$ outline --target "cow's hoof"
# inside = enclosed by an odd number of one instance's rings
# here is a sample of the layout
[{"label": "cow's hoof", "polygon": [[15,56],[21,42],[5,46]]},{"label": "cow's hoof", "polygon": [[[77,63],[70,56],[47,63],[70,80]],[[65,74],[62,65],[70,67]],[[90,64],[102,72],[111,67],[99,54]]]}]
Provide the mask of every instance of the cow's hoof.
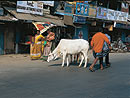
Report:
[{"label": "cow's hoof", "polygon": [[64,67],[63,65],[62,67]]},{"label": "cow's hoof", "polygon": [[81,66],[78,67],[81,68]]},{"label": "cow's hoof", "polygon": [[84,68],[86,68],[85,66]]}]

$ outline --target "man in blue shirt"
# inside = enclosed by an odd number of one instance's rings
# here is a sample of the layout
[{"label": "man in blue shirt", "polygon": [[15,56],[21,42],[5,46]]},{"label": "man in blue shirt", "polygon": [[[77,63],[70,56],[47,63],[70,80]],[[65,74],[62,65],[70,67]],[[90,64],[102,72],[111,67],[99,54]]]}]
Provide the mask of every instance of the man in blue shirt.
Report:
[{"label": "man in blue shirt", "polygon": [[[105,62],[107,67],[110,67],[109,56],[109,51],[105,58]],[[107,34],[105,34],[109,40],[111,43],[111,39],[109,35]],[[105,41],[104,44],[107,44]],[[108,46],[108,48],[109,48],[109,47]]]}]

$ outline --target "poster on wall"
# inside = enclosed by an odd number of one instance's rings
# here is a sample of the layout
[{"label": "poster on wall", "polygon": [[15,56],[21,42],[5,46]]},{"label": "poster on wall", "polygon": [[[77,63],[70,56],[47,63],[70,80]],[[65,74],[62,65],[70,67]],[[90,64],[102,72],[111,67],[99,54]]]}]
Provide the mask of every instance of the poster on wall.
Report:
[{"label": "poster on wall", "polygon": [[92,17],[96,17],[96,7],[94,6],[89,6],[89,16]]},{"label": "poster on wall", "polygon": [[85,25],[83,25],[80,27],[76,27],[75,30],[76,28],[75,33],[75,37],[74,35],[73,39],[83,39],[88,40],[88,26],[84,24]]},{"label": "poster on wall", "polygon": [[17,1],[17,12],[26,13],[35,14],[39,15],[43,15],[43,3],[42,2],[34,1]]},{"label": "poster on wall", "polygon": [[88,16],[89,5],[87,4],[80,3],[76,3],[76,14],[79,15],[83,15]]},{"label": "poster on wall", "polygon": [[98,7],[97,8],[97,16],[96,17],[100,19],[107,19],[107,9],[106,8]]}]

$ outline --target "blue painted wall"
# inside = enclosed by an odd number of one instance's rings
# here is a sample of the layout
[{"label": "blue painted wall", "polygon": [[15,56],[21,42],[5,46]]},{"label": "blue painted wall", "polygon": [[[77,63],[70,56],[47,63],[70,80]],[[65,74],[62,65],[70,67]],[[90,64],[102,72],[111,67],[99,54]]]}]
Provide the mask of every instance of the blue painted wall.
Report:
[{"label": "blue painted wall", "polygon": [[[88,26],[85,24],[80,27],[82,28],[75,28],[75,34],[73,38],[74,39],[79,39],[79,34],[83,35],[82,36],[82,39],[88,40]],[[80,33],[81,32],[83,33]]]}]

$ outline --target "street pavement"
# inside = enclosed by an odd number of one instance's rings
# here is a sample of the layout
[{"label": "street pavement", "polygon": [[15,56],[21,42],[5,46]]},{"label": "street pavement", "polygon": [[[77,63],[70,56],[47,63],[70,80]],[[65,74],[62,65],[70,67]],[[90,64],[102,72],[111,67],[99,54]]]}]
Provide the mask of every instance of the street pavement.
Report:
[{"label": "street pavement", "polygon": [[[82,68],[84,67],[78,68],[78,64],[72,64],[68,67],[61,67],[61,59],[47,63],[46,61],[38,60],[30,60],[30,59],[29,55],[23,54],[25,55],[4,55],[0,56],[0,98],[130,98],[130,53],[110,53],[110,57],[111,67],[106,69],[102,70],[99,69],[94,72],[90,72],[88,68]],[[89,67],[93,60],[94,59],[92,55],[89,56],[90,61],[89,61],[88,65]],[[97,62],[96,67],[97,69],[99,65]]]}]

